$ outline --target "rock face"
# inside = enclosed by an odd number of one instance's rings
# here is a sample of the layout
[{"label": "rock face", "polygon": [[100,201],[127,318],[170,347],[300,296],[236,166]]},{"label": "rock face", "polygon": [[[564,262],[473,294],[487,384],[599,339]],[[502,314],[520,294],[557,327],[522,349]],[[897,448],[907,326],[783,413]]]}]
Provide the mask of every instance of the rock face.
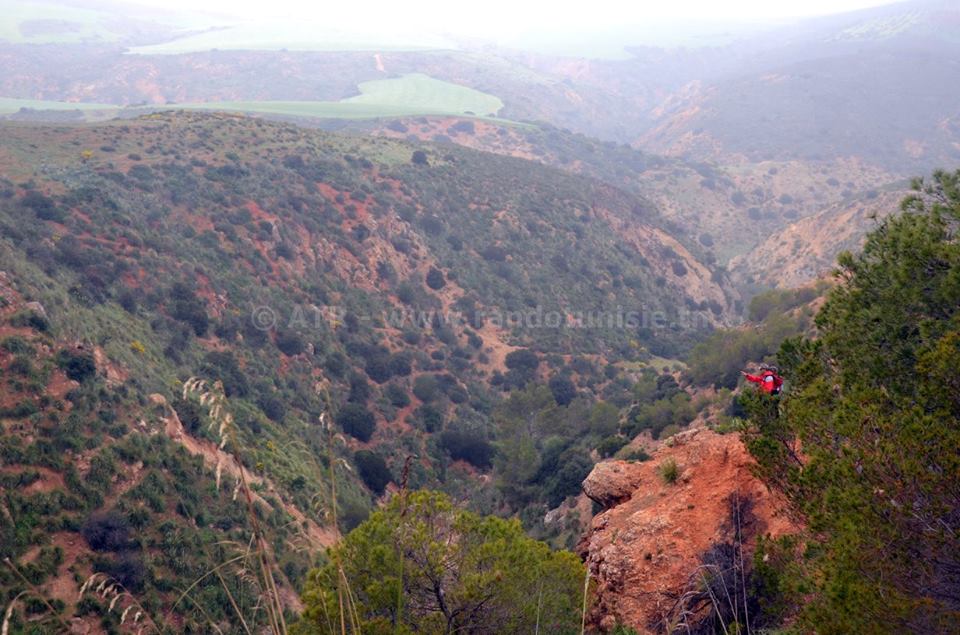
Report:
[{"label": "rock face", "polygon": [[[597,584],[597,598],[589,620],[604,633],[619,624],[631,627],[642,633],[662,633],[676,628],[683,598],[702,588],[702,565],[733,545],[733,552],[748,566],[759,535],[775,537],[796,531],[796,526],[783,514],[783,503],[749,472],[752,460],[737,434],[721,435],[703,429],[675,437],[672,444],[661,447],[650,461],[632,464],[616,461],[599,463],[584,482],[584,490],[590,498],[609,508],[594,517],[589,531],[577,547]],[[704,616],[702,606],[686,605],[688,623]],[[664,465],[673,462],[677,465],[676,478],[671,484],[662,474]],[[742,540],[735,540],[738,530]]]},{"label": "rock face", "polygon": [[642,464],[619,461],[606,461],[596,465],[582,485],[583,491],[586,496],[604,508],[608,509],[630,498],[637,489],[641,482],[641,475],[644,470]]}]

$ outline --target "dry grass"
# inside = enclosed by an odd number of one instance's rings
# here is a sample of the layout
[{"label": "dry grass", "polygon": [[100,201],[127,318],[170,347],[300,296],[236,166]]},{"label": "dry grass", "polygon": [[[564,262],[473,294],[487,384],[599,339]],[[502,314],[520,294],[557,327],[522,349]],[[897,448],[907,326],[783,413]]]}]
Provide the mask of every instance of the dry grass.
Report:
[{"label": "dry grass", "polygon": [[119,582],[103,573],[94,573],[84,583],[81,587],[78,596],[78,601],[88,592],[94,593],[103,600],[109,600],[107,612],[119,612],[121,626],[127,625],[132,631],[135,627],[137,635],[145,633],[162,633],[161,629],[149,614],[131,593],[124,588]]},{"label": "dry grass", "polygon": [[[183,384],[183,399],[193,396],[198,398],[201,405],[207,407],[210,420],[210,428],[220,440],[218,446],[218,460],[215,470],[216,487],[219,492],[223,473],[222,452],[232,456],[237,468],[232,497],[235,501],[241,494],[245,504],[252,534],[250,542],[242,548],[234,543],[223,543],[234,547],[238,554],[206,572],[181,594],[174,607],[189,596],[190,591],[203,580],[212,575],[217,577],[226,593],[231,606],[246,634],[252,635],[251,625],[259,611],[265,612],[268,631],[275,635],[286,635],[288,631],[284,613],[283,601],[273,572],[277,565],[273,553],[266,540],[254,504],[254,500],[246,478],[246,473],[237,453],[233,415],[229,411],[222,383],[218,381],[211,384],[199,378],[192,377]],[[225,568],[233,568],[235,575],[257,588],[258,603],[250,610],[255,614],[246,616],[231,593],[222,573]],[[211,627],[220,632],[216,624],[206,618]],[[203,611],[199,604],[194,601],[194,605]]]},{"label": "dry grass", "polygon": [[21,582],[26,586],[28,590],[23,591],[13,598],[7,607],[4,613],[4,617],[0,631],[4,635],[8,634],[15,607],[20,598],[27,595],[31,595],[39,599],[45,605],[49,612],[51,618],[57,621],[62,628],[66,629],[67,625],[60,613],[52,606],[44,594],[43,594],[31,583],[26,578],[9,558],[4,558],[4,562]]}]

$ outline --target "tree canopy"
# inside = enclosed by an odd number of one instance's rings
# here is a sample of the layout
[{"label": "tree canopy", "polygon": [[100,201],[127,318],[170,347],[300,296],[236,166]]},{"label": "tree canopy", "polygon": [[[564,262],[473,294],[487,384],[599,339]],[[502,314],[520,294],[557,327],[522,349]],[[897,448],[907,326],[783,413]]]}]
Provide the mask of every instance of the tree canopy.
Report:
[{"label": "tree canopy", "polygon": [[421,490],[396,497],[351,532],[329,552],[329,564],[310,573],[303,596],[305,607],[302,632],[339,633],[337,580],[339,563],[355,599],[360,633],[533,633],[537,627],[544,633],[577,633],[580,629],[580,609],[585,571],[577,556],[567,551],[554,552],[545,544],[526,537],[518,521],[478,515],[456,507],[443,493]]},{"label": "tree canopy", "polygon": [[937,173],[931,183],[916,182],[917,194],[904,201],[904,214],[886,219],[870,234],[861,255],[842,254],[838,274],[842,280],[817,317],[820,338],[785,341],[778,358],[790,385],[778,409],[773,401],[752,396],[753,427],[746,439],[764,477],[783,492],[810,527],[805,559],[796,562],[800,582],[795,592],[806,600],[802,617],[819,633],[852,633],[947,632],[960,623],[960,477],[960,378],[960,243],[956,242],[960,213],[960,173]]}]

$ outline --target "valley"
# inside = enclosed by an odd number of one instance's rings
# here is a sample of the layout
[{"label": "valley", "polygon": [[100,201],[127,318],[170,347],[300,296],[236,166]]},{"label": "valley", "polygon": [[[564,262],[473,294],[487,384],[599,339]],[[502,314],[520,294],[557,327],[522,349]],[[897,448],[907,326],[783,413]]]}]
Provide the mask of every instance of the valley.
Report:
[{"label": "valley", "polygon": [[[949,633],[960,621],[953,540],[957,525],[957,222],[960,154],[956,81],[960,12],[948,0],[866,1],[844,10],[741,20],[638,19],[640,8],[601,26],[604,9],[550,9],[571,23],[549,26],[529,8],[493,5],[461,19],[362,4],[287,14],[277,7],[135,6],[111,0],[11,0],[0,18],[0,606],[3,633],[562,633],[902,632]],[[765,395],[753,373],[773,374],[784,388]]]}]

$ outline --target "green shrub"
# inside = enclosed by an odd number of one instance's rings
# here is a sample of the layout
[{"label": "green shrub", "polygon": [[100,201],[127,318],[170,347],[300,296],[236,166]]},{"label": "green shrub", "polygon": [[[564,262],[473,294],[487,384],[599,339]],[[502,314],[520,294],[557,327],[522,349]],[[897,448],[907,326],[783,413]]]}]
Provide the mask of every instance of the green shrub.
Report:
[{"label": "green shrub", "polygon": [[370,440],[376,428],[376,423],[374,415],[364,405],[353,403],[348,403],[341,408],[336,417],[336,421],[347,434],[361,441],[366,442]]},{"label": "green shrub", "polygon": [[406,408],[411,402],[407,389],[402,384],[392,383],[387,385],[384,391],[384,394],[391,405],[397,408]]},{"label": "green shrub", "polygon": [[35,355],[37,350],[23,337],[14,335],[4,338],[0,344],[0,348],[7,352],[12,354]]},{"label": "green shrub", "polygon": [[490,468],[495,450],[493,446],[485,439],[476,433],[460,431],[446,431],[440,435],[440,445],[454,460],[463,460],[480,469],[484,470]]},{"label": "green shrub", "polygon": [[434,290],[439,290],[443,288],[446,283],[443,273],[435,267],[431,267],[426,275],[425,280],[428,287]]},{"label": "green shrub", "polygon": [[30,400],[23,400],[14,406],[4,409],[0,407],[0,416],[15,418],[26,418],[38,413],[39,411],[37,404]]},{"label": "green shrub", "polygon": [[62,369],[68,378],[82,383],[95,375],[96,371],[96,366],[92,355],[85,352],[62,350],[58,353],[57,360],[58,366]]},{"label": "green shrub", "polygon": [[643,449],[632,450],[623,454],[619,459],[630,462],[644,462],[649,460],[653,457]]},{"label": "green shrub", "polygon": [[357,467],[358,473],[363,481],[371,491],[378,495],[383,494],[387,484],[394,479],[384,460],[379,454],[366,450],[359,450],[354,455],[354,462]]},{"label": "green shrub", "polygon": [[432,405],[426,404],[416,410],[414,414],[417,424],[425,431],[429,433],[434,433],[442,430],[444,423],[444,416],[442,411]]},{"label": "green shrub", "polygon": [[673,457],[666,459],[658,465],[657,470],[664,482],[668,484],[675,484],[679,477],[680,473],[680,468]]},{"label": "green shrub", "polygon": [[810,519],[815,532],[805,535],[803,554],[788,554],[800,575],[802,606],[797,630],[838,633],[933,632],[956,629],[959,556],[955,541],[960,529],[960,496],[956,475],[960,466],[960,384],[957,371],[960,366],[960,246],[957,221],[960,217],[960,171],[935,173],[932,182],[916,181],[917,194],[902,202],[905,213],[888,217],[868,236],[859,256],[844,252],[838,258],[840,281],[816,317],[817,339],[792,338],[782,343],[777,358],[791,386],[778,401],[750,391],[741,398],[751,414],[744,441],[757,463],[757,472],[771,488],[783,494],[791,512]]},{"label": "green shrub", "polygon": [[7,369],[10,373],[24,377],[31,377],[34,372],[33,364],[30,358],[25,355],[17,355],[10,363]]},{"label": "green shrub", "polygon": [[603,458],[608,458],[612,456],[627,444],[630,443],[628,439],[622,436],[616,435],[604,438],[596,447],[598,454]]},{"label": "green shrub", "polygon": [[[547,545],[526,537],[518,521],[478,515],[455,507],[444,494],[420,490],[392,500],[339,542],[328,565],[309,574],[303,597],[305,627],[323,632],[328,623],[325,616],[338,614],[338,579],[346,577],[356,598],[356,609],[363,632],[394,632],[394,626],[383,616],[395,614],[398,599],[404,604],[397,627],[398,632],[526,633],[539,632],[561,634],[579,632],[584,567],[573,553],[552,551]],[[430,572],[448,570],[451,563],[457,563],[455,575],[435,576]],[[404,588],[402,598],[395,591]],[[449,619],[439,607],[445,606]]]},{"label": "green shrub", "polygon": [[81,533],[91,548],[97,551],[121,551],[129,548],[131,543],[130,526],[125,516],[115,510],[95,512],[89,516],[82,526]]},{"label": "green shrub", "polygon": [[420,375],[414,380],[413,392],[416,397],[425,403],[433,402],[440,394],[440,385],[436,375]]},{"label": "green shrub", "polygon": [[303,353],[306,348],[306,344],[301,336],[294,331],[285,329],[276,334],[276,345],[280,351],[289,356],[294,356]]},{"label": "green shrub", "polygon": [[557,405],[564,406],[569,405],[577,395],[576,385],[566,375],[554,375],[550,380],[548,384]]},{"label": "green shrub", "polygon": [[27,310],[22,310],[15,313],[9,317],[9,322],[13,327],[30,328],[42,333],[50,332],[50,323],[48,319],[42,315],[33,311]]},{"label": "green shrub", "polygon": [[282,398],[273,392],[260,395],[257,399],[257,404],[266,416],[274,422],[279,422],[283,420],[286,415],[287,409],[286,404]]}]

